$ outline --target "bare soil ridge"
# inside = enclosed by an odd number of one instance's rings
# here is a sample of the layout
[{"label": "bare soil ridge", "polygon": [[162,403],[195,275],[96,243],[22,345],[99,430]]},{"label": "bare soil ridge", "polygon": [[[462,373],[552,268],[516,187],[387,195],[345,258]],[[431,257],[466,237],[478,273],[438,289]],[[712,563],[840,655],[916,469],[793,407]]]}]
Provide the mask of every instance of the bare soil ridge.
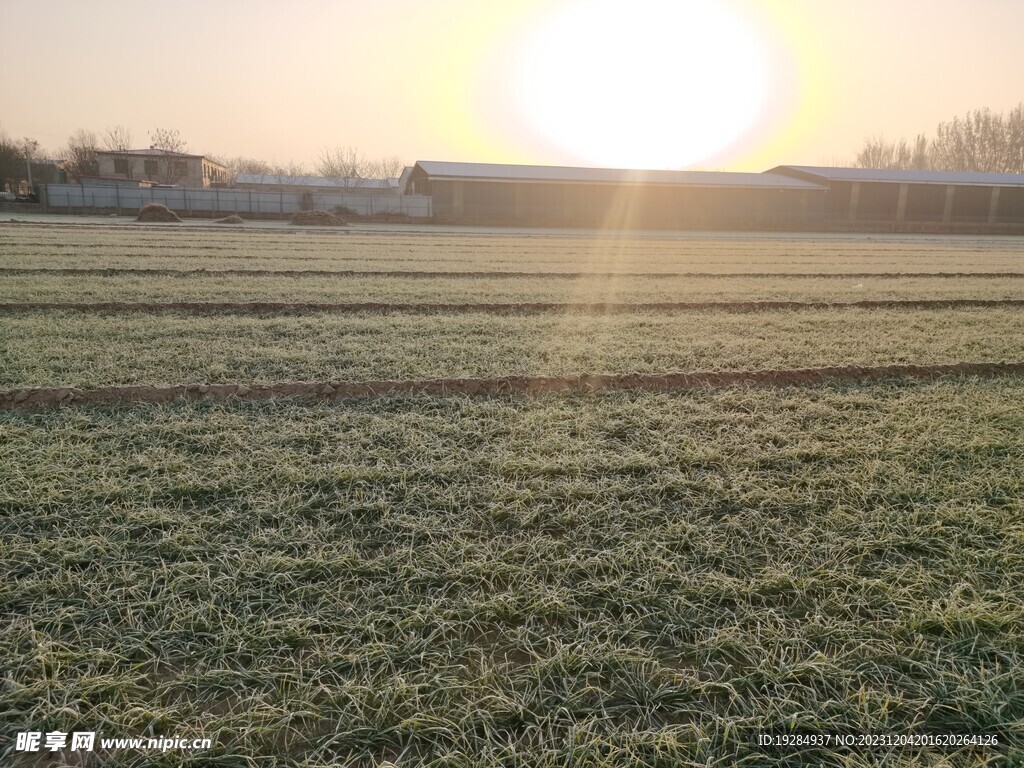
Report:
[{"label": "bare soil ridge", "polygon": [[204,315],[211,314],[245,314],[262,315],[296,313],[332,313],[336,314],[413,312],[418,313],[484,313],[488,314],[561,312],[598,313],[657,311],[718,311],[746,313],[786,310],[907,309],[934,309],[1024,307],[1024,299],[924,299],[920,300],[862,300],[851,302],[800,301],[713,301],[630,303],[608,302],[601,303],[547,302],[491,303],[365,302],[330,303],[324,302],[22,302],[0,303],[0,313],[18,313],[42,311],[159,313],[168,312]]},{"label": "bare soil ridge", "polygon": [[773,279],[961,279],[965,278],[1010,279],[1024,278],[1024,272],[819,272],[803,273],[759,272],[589,272],[567,271],[563,272],[485,271],[374,270],[335,270],[205,269],[182,270],[165,268],[62,268],[0,267],[0,275],[116,276],[121,275],[182,276],[248,276],[259,277],[270,276],[293,277],[299,276],[330,277],[459,278],[555,278],[578,279],[605,278],[683,278],[738,279],[764,278]]},{"label": "bare soil ridge", "polygon": [[670,392],[741,386],[762,387],[810,386],[834,383],[868,383],[897,380],[930,380],[945,377],[966,377],[989,378],[1024,375],[1024,362],[962,362],[953,364],[864,366],[840,366],[819,368],[716,372],[673,373],[589,374],[558,376],[513,376],[497,378],[470,378],[393,381],[377,380],[359,382],[327,381],[206,385],[190,384],[171,386],[115,386],[84,390],[73,388],[34,388],[0,391],[0,410],[33,410],[57,407],[173,402],[179,400],[267,400],[293,397],[328,400],[372,397],[538,395],[557,392],[593,392],[619,390]]}]

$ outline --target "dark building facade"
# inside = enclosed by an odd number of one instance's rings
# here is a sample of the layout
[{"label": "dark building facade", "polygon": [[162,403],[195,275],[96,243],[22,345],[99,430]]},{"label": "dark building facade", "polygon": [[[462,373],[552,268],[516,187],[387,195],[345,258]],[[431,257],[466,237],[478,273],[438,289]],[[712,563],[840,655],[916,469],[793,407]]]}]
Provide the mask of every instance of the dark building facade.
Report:
[{"label": "dark building facade", "polygon": [[779,166],[764,173],[655,171],[419,161],[403,177],[405,193],[431,195],[435,221],[485,225],[551,226],[620,229],[749,229],[1016,232],[1024,230],[1024,175],[794,166]]},{"label": "dark building facade", "polygon": [[825,224],[855,223],[900,225],[904,224],[977,225],[991,226],[1024,225],[1024,175],[933,171],[916,171],[800,166],[779,166],[767,172],[821,184],[829,188],[825,208]]},{"label": "dark building facade", "polygon": [[647,229],[735,229],[805,227],[823,219],[826,188],[821,184],[777,174],[626,170],[420,161],[414,165],[407,181],[406,193],[431,195],[435,220],[465,223],[534,226],[566,226]]}]

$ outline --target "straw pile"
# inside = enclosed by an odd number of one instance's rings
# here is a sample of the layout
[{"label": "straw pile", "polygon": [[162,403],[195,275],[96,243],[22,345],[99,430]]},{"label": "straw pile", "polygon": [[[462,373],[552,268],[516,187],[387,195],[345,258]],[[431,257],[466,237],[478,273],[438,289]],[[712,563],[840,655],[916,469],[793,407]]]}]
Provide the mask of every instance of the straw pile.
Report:
[{"label": "straw pile", "polygon": [[143,207],[139,212],[135,221],[143,222],[158,223],[181,222],[182,220],[172,210],[168,209],[164,204],[152,203]]},{"label": "straw pile", "polygon": [[293,216],[290,223],[294,225],[315,226],[342,226],[348,223],[344,220],[328,212],[320,210],[311,210],[309,211],[301,211]]}]

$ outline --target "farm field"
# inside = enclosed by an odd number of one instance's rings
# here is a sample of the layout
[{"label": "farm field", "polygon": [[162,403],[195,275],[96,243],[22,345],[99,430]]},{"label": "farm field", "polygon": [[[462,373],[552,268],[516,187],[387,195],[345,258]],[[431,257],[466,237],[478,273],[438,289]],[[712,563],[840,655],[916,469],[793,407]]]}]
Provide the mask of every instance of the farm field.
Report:
[{"label": "farm field", "polygon": [[947,237],[876,235],[827,236],[735,235],[661,237],[528,235],[435,234],[284,231],[226,231],[208,228],[39,226],[30,224],[0,226],[0,269],[208,269],[349,271],[354,270],[414,271],[423,273],[520,272],[536,274],[609,272],[617,274],[683,273],[734,273],[813,274],[966,272],[986,274],[1021,271],[1019,239],[1011,237]]},{"label": "farm field", "polygon": [[302,274],[295,276],[179,272],[160,275],[132,274],[2,274],[0,303],[29,302],[169,302],[186,300],[196,302],[417,302],[422,303],[633,302],[746,302],[763,300],[843,303],[869,300],[904,301],[911,297],[918,300],[1024,300],[1024,279],[1001,277],[873,277],[754,278],[625,276],[586,278],[554,277],[483,277],[333,276]]},{"label": "farm field", "polygon": [[[98,755],[96,765],[379,766],[980,766],[1024,763],[1024,377],[1000,374],[864,382],[852,368],[847,381],[810,385],[516,395],[177,401],[0,409],[0,740],[0,764],[19,764],[6,735],[27,729],[211,738],[208,753]],[[915,300],[1024,300],[1024,241],[1011,238],[770,235],[647,237],[384,232],[325,233],[0,224],[0,302],[239,302],[231,311],[0,309],[0,389],[424,379],[720,371],[783,371],[793,368],[1024,362],[1024,306],[912,306]],[[494,305],[540,302],[849,302],[888,301],[892,306],[587,311],[457,308],[255,313],[244,302],[353,302]],[[998,746],[758,746],[759,733],[957,735],[997,737]]]},{"label": "farm field", "polygon": [[1024,360],[1024,307],[1015,308],[930,310],[828,310],[757,313],[702,312],[593,314],[589,313],[491,314],[375,313],[256,317],[234,314],[197,317],[172,313],[116,313],[90,314],[43,312],[8,315],[0,332],[6,355],[0,363],[0,386],[91,387],[113,384],[163,385],[194,382],[219,383],[324,380],[409,379],[610,373],[797,368],[842,365],[934,364],[967,361]]}]

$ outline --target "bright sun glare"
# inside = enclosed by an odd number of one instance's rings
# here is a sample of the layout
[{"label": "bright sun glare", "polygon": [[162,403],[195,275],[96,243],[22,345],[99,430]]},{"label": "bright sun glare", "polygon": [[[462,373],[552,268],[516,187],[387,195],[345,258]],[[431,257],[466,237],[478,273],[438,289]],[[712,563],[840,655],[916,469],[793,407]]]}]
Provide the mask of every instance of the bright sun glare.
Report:
[{"label": "bright sun glare", "polygon": [[547,139],[584,161],[600,165],[629,168],[683,168],[709,159],[738,140],[755,125],[768,97],[768,57],[752,27],[733,9],[720,0],[586,0],[558,10],[529,37],[522,52],[520,94],[522,112],[531,126]]}]

